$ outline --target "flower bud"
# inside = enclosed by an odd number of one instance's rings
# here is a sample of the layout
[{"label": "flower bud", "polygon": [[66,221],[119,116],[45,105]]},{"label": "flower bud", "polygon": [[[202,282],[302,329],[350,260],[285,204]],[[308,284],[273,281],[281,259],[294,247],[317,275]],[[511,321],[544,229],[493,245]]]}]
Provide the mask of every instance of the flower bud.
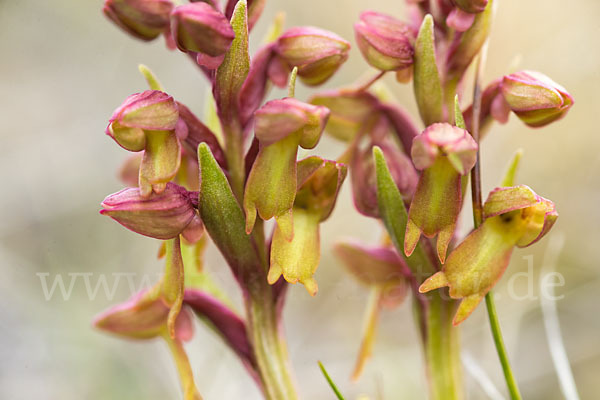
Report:
[{"label": "flower bud", "polygon": [[330,115],[325,129],[327,133],[336,138],[344,141],[349,142],[358,134],[365,130],[365,125],[370,118],[376,118],[379,113],[379,100],[369,92],[365,91],[357,91],[353,89],[337,89],[323,92],[316,95],[310,99],[310,103],[313,104],[327,107],[330,111]]},{"label": "flower bud", "polygon": [[149,90],[144,92],[130,95],[119,108],[117,108],[111,117],[106,132],[110,136],[121,146],[130,151],[139,151],[143,150],[146,144],[145,131],[163,131],[174,130],[177,124],[179,117],[178,108],[173,98],[164,92],[153,90]]},{"label": "flower bud", "polygon": [[474,165],[476,161],[477,144],[471,136],[466,130],[452,126],[446,123],[437,123],[430,126],[420,135],[414,139],[411,155],[416,168],[420,170],[426,169],[432,166],[438,158],[446,157],[454,169],[461,175],[466,175]]},{"label": "flower bud", "polygon": [[[94,325],[100,329],[118,335],[133,339],[151,339],[165,334],[167,330],[167,321],[170,309],[160,294],[159,285],[153,288],[137,293],[125,302],[112,307],[97,316],[94,321]],[[193,334],[193,326],[188,310],[183,308],[177,318],[175,329],[177,339],[187,341],[191,339]]]},{"label": "flower bud", "polygon": [[198,2],[179,6],[172,12],[172,30],[177,46],[181,51],[188,52],[199,52],[198,63],[213,69],[220,65],[235,36],[234,32],[229,22],[225,16],[208,4],[203,2]]},{"label": "flower bud", "polygon": [[501,84],[501,92],[512,111],[526,124],[532,127],[540,127],[564,117],[574,102],[573,98],[563,87],[556,83],[546,76],[538,72],[530,71],[521,71],[504,77]]},{"label": "flower bud", "polygon": [[[154,238],[165,240],[177,237],[188,227],[196,215],[193,199],[194,195],[176,184],[168,183],[165,190],[160,194],[153,193],[147,197],[142,197],[139,188],[127,188],[106,197],[101,204],[103,208],[99,213],[110,217],[125,227],[137,233]],[[196,224],[192,227],[197,230]]]},{"label": "flower bud", "polygon": [[356,208],[361,214],[376,218],[380,217],[379,209],[377,199],[377,191],[375,165],[372,154],[374,145],[379,146],[390,163],[389,168],[394,181],[405,201],[410,201],[414,193],[418,180],[418,176],[412,162],[392,140],[387,139],[370,142],[364,149],[357,148],[353,154],[350,166],[350,174],[352,185],[352,189],[354,204]]},{"label": "flower bud", "polygon": [[412,43],[414,39],[410,30],[405,24],[393,17],[383,14],[371,11],[361,13],[359,22],[354,25],[356,41],[363,56],[370,65],[383,71],[388,71],[404,69],[411,66],[413,62],[413,48]]},{"label": "flower bud", "polygon": [[419,291],[423,293],[440,287],[449,286],[450,297],[462,300],[453,321],[455,326],[468,317],[484,297],[502,276],[508,265],[514,247],[527,247],[542,238],[552,227],[558,216],[553,203],[538,195],[525,185],[518,186],[496,188],[490,194],[483,207],[485,220],[481,226],[469,234],[465,239],[449,256],[442,270],[429,278],[420,286]]},{"label": "flower bud", "polygon": [[154,39],[162,33],[167,31],[169,27],[169,20],[170,14],[173,8],[173,3],[169,0],[106,0],[104,4],[103,12],[111,20],[128,33],[142,40],[149,41]]},{"label": "flower bud", "polygon": [[315,27],[296,27],[288,30],[279,38],[275,49],[279,56],[288,64],[289,68],[298,67],[298,75],[306,85],[318,85],[328,80],[348,57],[348,52],[350,48],[350,44],[336,34]]},{"label": "flower bud", "polygon": [[160,193],[165,189],[166,184],[175,176],[180,165],[181,157],[181,147],[180,138],[184,139],[188,134],[188,127],[184,121],[180,119],[178,106],[172,97],[165,93],[157,90],[150,90],[129,96],[121,106],[113,113],[106,131],[119,145],[127,150],[135,152],[144,150],[140,167],[139,180],[138,185],[143,196],[148,196],[151,192]]},{"label": "flower bud", "polygon": [[465,12],[470,13],[479,13],[484,11],[488,3],[488,0],[452,0],[458,8]]},{"label": "flower bud", "polygon": [[431,125],[421,134],[414,139],[411,154],[415,167],[422,171],[409,211],[405,237],[404,249],[407,256],[412,254],[422,234],[430,238],[437,235],[437,251],[440,261],[444,263],[448,246],[454,232],[456,221],[462,205],[461,177],[467,174],[475,164],[478,145],[466,130],[444,123],[437,123]]},{"label": "flower bud", "polygon": [[308,149],[315,147],[319,140],[329,115],[327,108],[304,103],[292,98],[286,98],[268,102],[255,113],[255,134],[260,144],[260,149],[250,171],[246,185],[243,205],[246,216],[246,230],[249,234],[254,227],[257,211],[262,220],[268,220],[274,216],[280,228],[287,238],[291,238],[293,234],[291,212],[296,194],[297,172],[296,162],[298,146]]},{"label": "flower bud", "polygon": [[388,247],[378,246],[368,246],[355,242],[339,242],[334,247],[334,252],[342,261],[348,272],[361,283],[368,286],[382,286],[390,284],[400,284],[404,283],[405,277],[410,276],[411,272],[403,258],[399,256],[397,252]]},{"label": "flower bud", "polygon": [[255,113],[255,135],[262,145],[268,145],[278,141],[297,131],[300,135],[300,146],[307,149],[315,147],[325,126],[329,116],[329,111],[326,107],[313,105],[291,98],[271,100],[267,103]]}]

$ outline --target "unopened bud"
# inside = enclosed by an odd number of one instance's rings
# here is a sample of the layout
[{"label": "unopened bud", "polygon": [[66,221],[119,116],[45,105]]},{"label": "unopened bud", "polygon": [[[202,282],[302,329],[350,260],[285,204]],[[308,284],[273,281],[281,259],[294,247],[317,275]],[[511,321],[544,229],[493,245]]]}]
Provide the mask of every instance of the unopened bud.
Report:
[{"label": "unopened bud", "polygon": [[208,4],[203,2],[198,2],[180,6],[175,9],[172,14],[172,31],[178,48],[185,52],[194,52],[199,53],[198,62],[210,68],[215,68],[220,65],[235,36],[234,32],[227,18],[221,13]]},{"label": "unopened bud", "polygon": [[526,124],[532,127],[540,127],[548,124],[565,116],[568,111],[574,102],[573,98],[563,87],[556,83],[546,76],[538,72],[530,71],[521,71],[504,77],[501,84],[501,92],[512,111]]},{"label": "unopened bud", "polygon": [[101,205],[103,209],[99,212],[110,217],[125,227],[137,233],[154,238],[165,240],[175,238],[190,226],[194,231],[198,231],[198,224],[190,224],[196,216],[196,211],[194,205],[194,194],[175,184],[168,183],[165,190],[160,194],[153,193],[143,198],[138,188],[127,188],[106,197]]},{"label": "unopened bud", "polygon": [[[150,339],[165,334],[167,327],[167,320],[170,309],[160,294],[158,286],[135,294],[125,302],[112,307],[97,316],[93,322],[96,327],[104,331],[131,339]],[[193,325],[188,309],[182,309],[177,318],[175,325],[176,338],[185,341],[191,340],[193,333]]]},{"label": "unopened bud", "polygon": [[313,105],[291,98],[271,100],[267,103],[255,113],[255,134],[259,141],[264,145],[269,145],[295,132],[301,132],[300,145],[304,148],[313,148],[317,143],[324,128],[329,115],[329,111],[326,107]]},{"label": "unopened bud", "polygon": [[383,14],[371,11],[361,13],[359,22],[354,25],[356,40],[359,48],[363,56],[370,65],[383,71],[401,70],[410,67],[413,62],[413,57],[414,51],[412,43],[414,38],[410,30],[405,24],[393,17]]},{"label": "unopened bud", "polygon": [[298,75],[307,85],[318,85],[328,80],[347,59],[350,44],[336,34],[315,27],[296,27],[288,30],[277,40],[276,52],[288,65],[290,70],[294,67],[298,67]]},{"label": "unopened bud", "polygon": [[124,148],[130,151],[140,151],[144,149],[146,142],[144,131],[165,131],[174,130],[177,124],[179,117],[178,108],[173,98],[164,92],[153,90],[149,90],[144,92],[134,94],[128,97],[120,107],[116,109],[109,121],[106,133],[110,136],[120,145]]},{"label": "unopened bud", "polygon": [[104,14],[116,24],[128,33],[142,40],[149,41],[154,39],[164,32],[168,30],[170,14],[173,8],[173,3],[169,0],[106,0],[103,9]]},{"label": "unopened bud", "polygon": [[484,11],[488,3],[488,0],[452,0],[458,8],[465,12],[470,13],[479,13]]}]

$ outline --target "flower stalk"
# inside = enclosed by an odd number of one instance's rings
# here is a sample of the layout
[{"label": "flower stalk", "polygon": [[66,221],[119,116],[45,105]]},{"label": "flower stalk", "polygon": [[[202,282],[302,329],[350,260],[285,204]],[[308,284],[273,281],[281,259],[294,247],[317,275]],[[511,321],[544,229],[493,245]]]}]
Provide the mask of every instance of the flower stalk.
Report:
[{"label": "flower stalk", "polygon": [[[496,310],[493,291],[491,289],[485,296],[486,306],[490,327],[507,386],[512,400],[519,400],[522,398],[513,372],[510,363],[502,334],[498,316]],[[473,115],[471,123],[472,128],[471,133],[475,141],[479,143],[480,137],[479,133],[482,96],[481,81],[483,75],[489,42],[485,42],[482,51],[478,57],[475,76],[473,102]],[[481,150],[477,150],[477,160],[474,167],[471,172],[472,206],[473,210],[474,228],[477,229],[482,224],[483,218],[483,212],[481,182]]]}]

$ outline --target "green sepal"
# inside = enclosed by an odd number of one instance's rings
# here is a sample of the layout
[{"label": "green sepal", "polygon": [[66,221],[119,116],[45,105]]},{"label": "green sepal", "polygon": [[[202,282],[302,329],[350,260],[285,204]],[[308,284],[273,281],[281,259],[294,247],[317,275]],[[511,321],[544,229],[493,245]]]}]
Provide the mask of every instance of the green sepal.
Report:
[{"label": "green sepal", "polygon": [[298,162],[298,189],[294,205],[295,207],[313,211],[320,216],[319,222],[326,220],[330,215],[334,207],[341,186],[347,174],[347,169],[346,165],[335,161],[325,160],[319,157],[311,156]]}]

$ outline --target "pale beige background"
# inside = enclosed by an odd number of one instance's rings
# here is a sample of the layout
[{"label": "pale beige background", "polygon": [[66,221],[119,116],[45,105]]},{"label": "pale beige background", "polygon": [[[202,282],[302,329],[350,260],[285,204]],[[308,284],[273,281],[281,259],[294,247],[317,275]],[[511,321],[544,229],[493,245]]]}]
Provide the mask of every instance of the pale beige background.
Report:
[{"label": "pale beige background", "polygon": [[[162,267],[155,257],[157,242],[126,231],[97,212],[104,196],[121,188],[114,172],[126,154],[103,133],[108,117],[127,95],[146,88],[135,67],[142,62],[152,67],[171,93],[200,113],[207,84],[182,54],[168,52],[161,40],[148,45],[127,37],[100,14],[101,0],[0,0],[0,269],[0,398],[10,400],[41,399],[136,399],[159,400],[180,398],[175,370],[162,343],[129,343],[95,332],[90,325],[91,318],[110,304],[125,299],[130,291],[123,280],[111,301],[102,291],[91,301],[80,277],[68,302],[57,295],[45,302],[39,273],[62,274],[91,272],[94,285],[99,273],[157,273]],[[569,89],[577,101],[566,119],[542,131],[527,130],[514,116],[508,125],[495,127],[483,146],[483,182],[486,192],[498,181],[506,161],[518,146],[526,149],[519,180],[556,202],[561,217],[551,235],[565,240],[556,269],[566,277],[558,308],[567,350],[582,398],[597,398],[600,369],[599,265],[600,211],[600,165],[598,128],[600,77],[600,4],[594,0],[501,1],[493,32],[486,76],[489,81],[515,67],[541,70]],[[323,226],[323,258],[317,277],[321,290],[316,298],[310,298],[301,286],[291,289],[285,313],[291,356],[304,399],[333,399],[316,365],[317,358],[323,360],[349,400],[362,394],[389,399],[425,399],[422,363],[409,305],[385,314],[373,359],[359,383],[351,384],[348,379],[358,344],[367,292],[346,275],[329,251],[333,242],[342,237],[356,237],[374,243],[380,238],[378,224],[354,212],[346,185],[333,217]],[[526,256],[533,255],[535,295],[543,256],[551,237],[530,249],[517,251],[499,289],[499,313],[515,372],[526,399],[562,399],[548,351],[538,299],[518,300],[509,298],[506,284],[512,275],[527,270]],[[400,0],[343,1],[339,0],[270,1],[254,36],[253,49],[278,9],[287,11],[288,25],[313,25],[332,30],[354,43],[352,25],[365,7],[402,17],[404,5]],[[258,392],[233,355],[200,324],[190,350],[198,385],[207,399],[259,399]],[[504,394],[504,384],[489,333],[485,311],[481,306],[463,326],[464,351],[472,355]],[[337,87],[358,78],[367,68],[355,47],[349,60],[327,87]],[[217,280],[234,292],[231,275],[213,247],[207,257]],[[415,107],[410,86],[397,85],[388,80],[399,101],[414,114]],[[342,149],[340,144],[326,137],[318,147],[319,153],[334,158]],[[471,399],[486,398],[471,376],[465,374]],[[517,279],[517,294],[524,295],[528,289],[524,279]],[[297,96],[305,99],[312,91],[299,86]]]}]

